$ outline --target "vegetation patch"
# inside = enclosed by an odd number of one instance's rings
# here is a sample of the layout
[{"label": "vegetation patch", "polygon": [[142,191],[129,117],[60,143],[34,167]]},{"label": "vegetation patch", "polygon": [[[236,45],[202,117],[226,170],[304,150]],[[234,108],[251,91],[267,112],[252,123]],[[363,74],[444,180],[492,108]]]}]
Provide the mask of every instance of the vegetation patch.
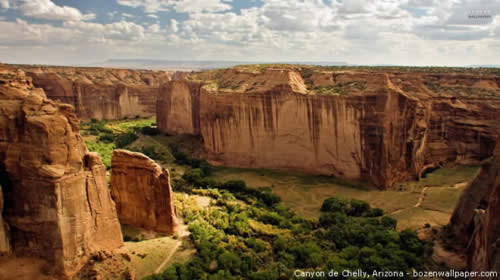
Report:
[{"label": "vegetation patch", "polygon": [[241,193],[240,187],[229,190],[205,189],[217,198],[209,207],[199,207],[196,203],[196,199],[182,194],[182,207],[177,209],[188,223],[191,237],[197,251],[192,260],[183,264],[174,264],[161,273],[147,277],[146,279],[295,279],[294,273],[295,269],[308,270],[327,270],[362,269],[370,271],[374,269],[385,269],[405,271],[423,268],[424,243],[419,240],[415,232],[410,230],[399,232],[395,230],[397,224],[396,220],[383,215],[383,211],[372,209],[368,203],[357,200],[346,200],[339,198],[328,198],[322,206],[322,214],[319,220],[309,220],[301,218],[280,203],[261,203],[259,198],[248,199],[247,207],[240,207],[235,198]]},{"label": "vegetation patch", "polygon": [[365,82],[356,82],[352,81],[354,82],[339,83],[334,85],[318,86],[311,89],[311,91],[317,94],[322,95],[348,95],[352,93],[362,91],[366,89],[366,85]]},{"label": "vegetation patch", "polygon": [[155,120],[150,118],[146,119],[123,120],[115,121],[99,120],[93,119],[87,123],[82,123],[80,126],[82,135],[89,151],[98,153],[107,169],[111,167],[112,150],[119,148],[125,148],[139,138],[139,134],[145,132],[152,135],[156,129],[153,125]]}]

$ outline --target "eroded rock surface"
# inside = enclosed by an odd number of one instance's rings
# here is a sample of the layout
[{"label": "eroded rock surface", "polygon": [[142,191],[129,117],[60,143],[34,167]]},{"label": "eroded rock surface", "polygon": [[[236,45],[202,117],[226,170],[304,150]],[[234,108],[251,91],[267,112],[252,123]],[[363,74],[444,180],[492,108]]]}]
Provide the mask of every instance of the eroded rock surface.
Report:
[{"label": "eroded rock surface", "polygon": [[158,232],[172,234],[176,231],[177,227],[176,211],[173,202],[173,193],[171,189],[169,174],[168,170],[164,170],[156,163],[145,155],[125,150],[114,150],[112,156],[111,193],[113,198],[116,203],[117,212],[121,223],[131,225]]},{"label": "eroded rock surface", "polygon": [[155,115],[157,93],[160,85],[170,80],[171,73],[163,71],[134,70],[103,68],[51,67],[36,67],[22,66],[28,76],[32,77],[34,86],[44,89],[48,98],[73,105],[78,117],[84,120],[94,119],[109,119],[107,120],[141,117],[150,117]]},{"label": "eroded rock surface", "polygon": [[467,257],[467,263],[470,270],[477,271],[495,271],[500,272],[500,219],[497,217],[500,212],[500,137],[499,137],[492,157],[484,161],[480,170],[476,176],[467,187],[464,191],[450,221],[448,231],[455,240],[459,250],[465,250]]},{"label": "eroded rock surface", "polygon": [[201,136],[208,161],[213,164],[239,167],[291,169],[346,178],[367,180],[382,188],[389,188],[394,182],[418,178],[427,168],[450,163],[478,163],[491,154],[499,130],[500,104],[499,76],[470,74],[354,70],[323,71],[305,67],[284,66],[275,68],[253,69],[249,70],[242,67],[203,72],[193,75],[182,81],[171,81],[160,89],[157,105],[157,121],[160,131],[171,134],[191,134]]},{"label": "eroded rock surface", "polygon": [[4,201],[2,187],[0,184],[0,255],[2,254],[6,254],[10,253],[10,246],[8,234],[8,226],[3,220],[1,213],[3,213]]},{"label": "eroded rock surface", "polygon": [[62,277],[70,277],[79,271],[91,256],[102,251],[111,252],[124,250],[122,236],[117,214],[106,183],[106,170],[97,153],[89,153],[79,133],[79,121],[70,105],[47,99],[43,90],[34,88],[29,77],[25,77],[21,70],[16,73],[0,73],[0,172],[4,201],[3,218],[7,223],[9,231],[9,245],[16,255],[44,258],[51,266],[50,270]]}]

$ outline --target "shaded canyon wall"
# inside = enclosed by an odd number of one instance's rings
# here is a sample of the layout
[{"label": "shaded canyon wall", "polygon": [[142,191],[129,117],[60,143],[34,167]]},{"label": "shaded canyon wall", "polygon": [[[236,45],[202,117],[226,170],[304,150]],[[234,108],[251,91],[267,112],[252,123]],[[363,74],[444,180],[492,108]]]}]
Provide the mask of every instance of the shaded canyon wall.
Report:
[{"label": "shaded canyon wall", "polygon": [[[449,232],[454,239],[459,250],[464,250],[466,254],[468,267],[471,271],[495,271],[500,272],[500,219],[497,217],[500,212],[500,136],[497,141],[495,152],[492,157],[484,161],[481,168],[476,176],[469,184],[464,191],[450,221],[448,228]],[[493,277],[489,279],[497,279]]]}]

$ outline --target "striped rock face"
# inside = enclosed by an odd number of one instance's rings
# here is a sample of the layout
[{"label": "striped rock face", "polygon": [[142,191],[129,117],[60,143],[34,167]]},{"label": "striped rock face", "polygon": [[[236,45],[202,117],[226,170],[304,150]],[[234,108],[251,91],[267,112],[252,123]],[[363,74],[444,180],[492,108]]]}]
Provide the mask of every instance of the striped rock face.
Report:
[{"label": "striped rock face", "polygon": [[297,66],[286,66],[252,71],[240,67],[202,72],[189,76],[184,81],[171,81],[160,88],[157,104],[157,123],[161,131],[170,134],[190,134],[200,136],[209,162],[213,164],[250,168],[272,168],[296,170],[351,179],[367,180],[382,189],[388,189],[396,182],[420,177],[426,169],[445,164],[476,164],[491,155],[500,127],[497,121],[500,117],[500,77],[492,75],[442,73],[373,71],[365,70],[320,71]]}]

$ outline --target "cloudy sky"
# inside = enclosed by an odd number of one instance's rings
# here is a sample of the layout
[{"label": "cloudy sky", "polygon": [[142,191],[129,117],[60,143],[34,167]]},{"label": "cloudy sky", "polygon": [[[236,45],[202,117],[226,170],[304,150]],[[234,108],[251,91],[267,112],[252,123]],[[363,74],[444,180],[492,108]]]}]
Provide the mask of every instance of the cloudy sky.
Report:
[{"label": "cloudy sky", "polygon": [[223,60],[280,62],[291,61],[345,62],[353,64],[444,65],[500,64],[500,0],[261,0],[0,0],[0,61],[9,63],[72,64],[90,64],[110,59],[131,58],[173,60]]}]

